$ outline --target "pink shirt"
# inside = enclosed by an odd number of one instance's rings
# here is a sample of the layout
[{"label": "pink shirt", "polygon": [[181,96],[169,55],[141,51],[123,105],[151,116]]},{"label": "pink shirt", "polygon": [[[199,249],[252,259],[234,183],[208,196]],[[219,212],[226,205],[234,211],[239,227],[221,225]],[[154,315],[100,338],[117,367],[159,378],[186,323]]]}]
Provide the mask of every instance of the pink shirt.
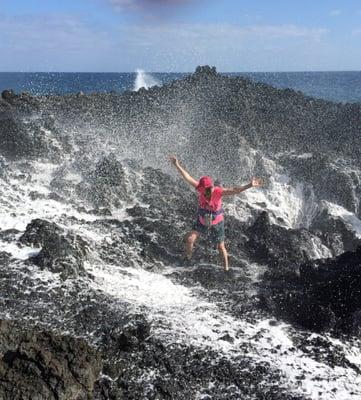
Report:
[{"label": "pink shirt", "polygon": [[[208,202],[204,194],[204,188],[197,189],[199,195],[198,200],[199,204],[199,208],[208,210],[212,212],[216,212],[222,210],[222,203],[223,187],[215,186],[212,193],[211,198]],[[216,215],[212,222],[212,226],[224,220],[223,212],[219,213],[221,214]],[[205,218],[199,214],[199,220],[202,225],[207,225]]]}]

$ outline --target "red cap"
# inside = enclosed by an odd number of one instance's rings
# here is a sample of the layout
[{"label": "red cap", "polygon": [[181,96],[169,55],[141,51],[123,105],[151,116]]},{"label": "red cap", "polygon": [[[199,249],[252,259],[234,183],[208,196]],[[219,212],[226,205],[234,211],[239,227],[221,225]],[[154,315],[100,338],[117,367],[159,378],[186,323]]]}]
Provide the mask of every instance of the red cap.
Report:
[{"label": "red cap", "polygon": [[213,187],[213,181],[211,177],[207,176],[204,176],[200,178],[196,189],[205,188]]}]

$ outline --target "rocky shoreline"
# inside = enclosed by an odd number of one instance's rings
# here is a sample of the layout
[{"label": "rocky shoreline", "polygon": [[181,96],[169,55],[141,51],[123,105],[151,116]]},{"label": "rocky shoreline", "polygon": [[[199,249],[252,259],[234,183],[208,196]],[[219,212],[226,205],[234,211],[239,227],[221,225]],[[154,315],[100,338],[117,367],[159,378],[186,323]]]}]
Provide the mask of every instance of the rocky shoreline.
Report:
[{"label": "rocky shoreline", "polygon": [[[334,384],[324,383],[335,367],[344,369],[356,383],[361,369],[349,349],[359,349],[361,292],[359,276],[361,272],[361,239],[357,229],[361,183],[360,146],[361,106],[315,100],[290,90],[279,90],[241,78],[227,78],[208,67],[199,67],[194,74],[164,87],[125,93],[34,97],[5,90],[0,101],[0,164],[2,223],[0,227],[1,357],[0,397],[7,399],[37,398],[42,399],[233,399],[304,400],[348,393],[350,400],[361,394],[348,390],[342,376],[333,375]],[[232,269],[228,275],[213,266],[217,261],[215,250],[202,238],[194,254],[194,268],[179,267],[183,235],[192,224],[196,205],[193,192],[164,169],[164,161],[169,152],[177,152],[197,177],[207,170],[222,178],[223,185],[244,180],[254,171],[268,181],[262,196],[226,202],[226,231]],[[302,359],[317,363],[323,377],[308,371]],[[277,335],[287,336],[287,340],[277,342]],[[297,218],[292,217],[295,206],[299,207]],[[309,393],[302,389],[312,387]]]}]

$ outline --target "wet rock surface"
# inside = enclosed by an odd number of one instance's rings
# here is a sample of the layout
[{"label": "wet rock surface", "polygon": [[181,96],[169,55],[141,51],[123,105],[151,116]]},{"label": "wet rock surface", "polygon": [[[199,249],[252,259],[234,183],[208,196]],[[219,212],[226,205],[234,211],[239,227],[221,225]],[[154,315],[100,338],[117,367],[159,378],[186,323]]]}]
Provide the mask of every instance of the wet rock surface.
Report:
[{"label": "wet rock surface", "polygon": [[[77,361],[95,374],[82,375],[82,393],[97,400],[116,399],[225,399],[309,400],[312,387],[312,398],[328,399],[335,393],[357,400],[359,367],[355,357],[348,357],[346,346],[360,347],[357,337],[361,331],[360,289],[358,285],[360,250],[354,251],[359,242],[353,221],[322,207],[322,200],[336,203],[357,215],[359,208],[359,162],[360,106],[335,104],[309,98],[290,90],[279,90],[241,78],[227,78],[208,67],[199,67],[195,74],[161,88],[116,94],[105,94],[32,97],[5,92],[0,103],[1,118],[6,122],[0,128],[1,159],[0,163],[2,226],[0,232],[0,303],[3,315],[41,325],[46,330],[57,330],[68,334],[55,339],[66,342],[65,352],[71,359],[74,350],[84,351]],[[290,199],[305,203],[299,214],[308,210],[305,199],[295,195],[315,193],[309,219],[293,226],[277,217],[277,207],[268,207],[267,196],[255,201],[242,196],[226,203],[226,244],[230,254],[231,272],[224,274],[216,249],[205,236],[197,242],[191,267],[182,265],[184,235],[191,229],[197,211],[197,195],[190,187],[164,170],[165,156],[175,150],[195,177],[211,172],[226,185],[247,181],[252,173],[261,175],[266,179],[265,193],[277,178],[278,190],[291,191],[291,184],[298,188]],[[7,357],[4,362],[13,363],[18,378],[26,376],[25,357]],[[52,334],[46,334],[39,346],[38,354],[48,354]],[[73,384],[56,387],[58,399],[66,397]],[[80,344],[68,335],[86,338],[94,350]],[[327,158],[309,157],[316,147],[327,154]],[[90,356],[96,349],[104,361],[100,376],[99,356]],[[27,256],[27,247],[40,250],[36,256]],[[342,149],[335,145],[335,137],[344,142]],[[273,191],[269,198],[276,203],[279,199]],[[313,361],[318,363],[317,372],[311,368]],[[314,260],[331,256],[340,256],[329,260]],[[26,353],[33,357],[32,349],[25,347]],[[334,336],[313,335],[314,331]],[[283,178],[289,171],[291,180]],[[336,335],[341,344],[333,343]],[[62,343],[55,350],[63,350]]]},{"label": "wet rock surface", "polygon": [[52,332],[26,327],[23,323],[0,320],[0,350],[1,354],[0,367],[0,397],[5,400],[18,400],[26,398],[47,400],[56,399],[66,399],[75,398],[84,400],[93,398],[94,383],[98,378],[102,365],[100,356],[82,340],[66,336],[59,336]]},{"label": "wet rock surface", "polygon": [[357,248],[361,243],[360,238],[356,237],[354,230],[350,224],[331,214],[327,207],[323,207],[314,218],[310,227],[310,231],[319,236],[325,246],[329,248],[332,252],[332,255],[337,256],[346,251],[351,251]]},{"label": "wet rock surface", "polygon": [[316,195],[323,199],[343,206],[348,210],[358,215],[360,210],[360,183],[361,177],[360,170],[354,167],[353,163],[342,159],[334,159],[328,154],[323,155],[317,154],[309,153],[302,157],[295,155],[287,155],[280,157],[281,163],[286,166],[290,173],[298,179],[312,185],[315,189]]},{"label": "wet rock surface", "polygon": [[2,155],[11,160],[16,160],[24,158],[31,159],[44,158],[54,160],[60,159],[61,153],[67,148],[59,141],[58,132],[54,124],[54,119],[44,116],[35,118],[21,115],[8,113],[2,115],[0,110],[0,150]]},{"label": "wet rock surface", "polygon": [[290,269],[310,259],[315,258],[315,247],[326,254],[328,249],[323,249],[320,239],[311,234],[307,229],[288,229],[271,223],[269,216],[267,212],[262,212],[247,232],[249,238],[246,244],[249,252],[253,253],[253,257],[258,261],[262,263],[267,263],[269,268],[273,266],[282,266]]},{"label": "wet rock surface", "polygon": [[77,185],[76,190],[79,195],[95,207],[98,208],[120,207],[122,201],[129,200],[128,189],[126,183],[126,178],[122,164],[117,160],[114,154],[111,154],[99,160],[95,166],[81,183]]},{"label": "wet rock surface", "polygon": [[60,273],[63,279],[80,275],[85,274],[84,263],[87,253],[87,243],[79,236],[65,231],[54,223],[39,219],[35,219],[27,227],[24,233],[19,239],[20,243],[34,247],[41,248],[40,253],[30,259],[40,267],[54,272]]},{"label": "wet rock surface", "polygon": [[274,282],[275,288],[269,304],[282,315],[286,316],[304,327],[318,332],[332,330],[353,334],[358,332],[358,318],[361,290],[359,283],[359,276],[361,272],[360,258],[361,248],[359,247],[355,252],[346,252],[336,258],[311,261],[300,265],[298,278],[294,277],[292,281],[284,275],[282,284]]}]

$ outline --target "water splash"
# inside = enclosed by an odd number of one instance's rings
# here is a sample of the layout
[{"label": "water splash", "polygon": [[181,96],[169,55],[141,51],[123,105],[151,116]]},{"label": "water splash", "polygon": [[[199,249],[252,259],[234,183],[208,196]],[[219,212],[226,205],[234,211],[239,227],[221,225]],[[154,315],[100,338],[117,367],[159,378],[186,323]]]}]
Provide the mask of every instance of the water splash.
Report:
[{"label": "water splash", "polygon": [[151,87],[156,85],[160,86],[160,82],[151,75],[146,73],[144,70],[138,69],[137,68],[136,74],[137,72],[136,78],[134,84],[134,91],[138,91],[141,87],[147,90]]}]

